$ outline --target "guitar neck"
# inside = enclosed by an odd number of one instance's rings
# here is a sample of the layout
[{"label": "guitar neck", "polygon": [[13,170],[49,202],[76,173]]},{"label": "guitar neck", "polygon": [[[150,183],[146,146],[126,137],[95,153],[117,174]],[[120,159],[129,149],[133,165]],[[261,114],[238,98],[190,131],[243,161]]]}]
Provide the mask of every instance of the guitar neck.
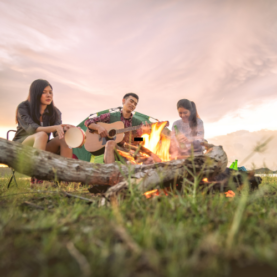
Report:
[{"label": "guitar neck", "polygon": [[[137,130],[142,127],[140,126],[142,125],[137,125],[139,126],[127,127],[129,128],[120,129],[116,130],[116,134],[120,134],[123,133]],[[157,123],[150,123],[149,126],[150,124],[150,128],[152,128],[152,124],[153,125]],[[168,121],[167,124],[166,126],[168,126]],[[163,122],[158,122],[161,123]]]},{"label": "guitar neck", "polygon": [[135,126],[122,129],[120,129],[116,130],[116,134],[119,134],[132,131],[138,130],[141,126],[140,124],[139,126]]}]

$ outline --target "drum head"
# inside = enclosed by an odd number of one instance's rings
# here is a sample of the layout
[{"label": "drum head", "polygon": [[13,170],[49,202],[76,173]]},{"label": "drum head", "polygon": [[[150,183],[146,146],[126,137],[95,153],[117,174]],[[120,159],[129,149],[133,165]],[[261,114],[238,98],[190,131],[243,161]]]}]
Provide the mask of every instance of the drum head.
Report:
[{"label": "drum head", "polygon": [[65,134],[65,141],[68,146],[72,148],[76,148],[81,147],[84,141],[84,136],[82,130],[80,128],[74,127],[76,128],[70,128]]}]

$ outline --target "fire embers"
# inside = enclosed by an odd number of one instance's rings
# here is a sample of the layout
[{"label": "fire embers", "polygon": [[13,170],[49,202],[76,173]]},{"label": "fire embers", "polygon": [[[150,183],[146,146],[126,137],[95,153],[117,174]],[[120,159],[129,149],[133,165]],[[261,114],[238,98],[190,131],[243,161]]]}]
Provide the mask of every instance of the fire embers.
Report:
[{"label": "fire embers", "polygon": [[153,189],[155,190],[148,191],[144,193],[144,195],[147,199],[155,197],[155,196],[159,196],[163,195],[168,196],[168,189]]},{"label": "fire embers", "polygon": [[[122,150],[117,150],[118,153],[123,159],[131,164],[150,164],[154,163],[154,159],[150,156],[144,153],[139,152],[141,151],[129,150],[129,152],[121,151]],[[139,149],[138,146],[137,148]]]},{"label": "fire embers", "polygon": [[149,164],[153,164],[154,163],[154,159],[152,157],[145,154],[146,155],[141,155],[137,157],[136,162],[139,164],[145,164],[145,165]]},{"label": "fire embers", "polygon": [[[227,190],[229,191],[225,192],[224,193],[227,198],[232,198],[236,195],[235,194],[232,190]],[[206,184],[210,184],[212,187],[213,183],[214,182],[209,182],[208,178],[203,178],[201,181],[203,185],[203,183]]]},{"label": "fire embers", "polygon": [[136,164],[134,157],[129,153],[124,151],[119,150],[117,149],[118,154],[123,158],[126,158],[124,159],[128,161],[132,164]]},{"label": "fire embers", "polygon": [[231,198],[235,197],[235,193],[231,190],[227,190],[229,191],[225,192],[225,196],[229,198]]},{"label": "fire embers", "polygon": [[250,191],[252,191],[259,188],[259,184],[261,184],[262,180],[262,178],[253,174],[255,173],[250,171],[248,172],[243,172],[237,171],[227,168],[226,169],[226,170],[218,175],[212,178],[203,178],[200,183],[199,185],[200,189],[203,189],[207,191],[207,193],[212,193],[217,191],[226,193],[226,197],[231,197],[232,193],[227,193],[231,191],[230,189],[234,188],[234,187],[239,190],[241,189],[243,185],[247,184],[249,187]]}]

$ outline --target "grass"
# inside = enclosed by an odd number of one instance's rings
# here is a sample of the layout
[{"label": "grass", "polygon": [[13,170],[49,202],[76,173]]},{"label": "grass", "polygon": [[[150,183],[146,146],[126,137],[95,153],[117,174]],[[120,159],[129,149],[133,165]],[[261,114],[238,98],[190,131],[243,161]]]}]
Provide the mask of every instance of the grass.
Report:
[{"label": "grass", "polygon": [[[265,176],[258,192],[250,193],[245,189],[231,199],[226,198],[224,194],[205,195],[197,191],[190,195],[172,195],[146,199],[135,190],[124,200],[120,198],[105,206],[100,205],[101,197],[89,194],[86,188],[73,189],[70,185],[67,190],[74,194],[94,200],[91,204],[83,200],[65,197],[60,191],[66,188],[30,190],[29,180],[18,180],[19,188],[13,186],[8,190],[6,189],[7,179],[0,179],[0,276],[125,276],[230,276],[235,265],[264,265],[277,269],[276,261],[277,257],[277,178]],[[44,208],[44,210],[21,204],[27,201]]]}]

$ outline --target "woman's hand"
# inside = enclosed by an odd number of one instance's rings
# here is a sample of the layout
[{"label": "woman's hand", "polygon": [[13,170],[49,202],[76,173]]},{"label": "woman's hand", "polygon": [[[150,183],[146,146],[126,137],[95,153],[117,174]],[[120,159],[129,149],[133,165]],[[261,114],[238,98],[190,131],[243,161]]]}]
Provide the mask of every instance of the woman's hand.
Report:
[{"label": "woman's hand", "polygon": [[183,134],[179,134],[178,133],[177,138],[180,143],[187,143],[188,141],[187,137]]},{"label": "woman's hand", "polygon": [[68,130],[73,127],[75,127],[75,126],[68,124],[61,124],[61,125],[63,128],[64,132]]},{"label": "woman's hand", "polygon": [[57,132],[59,139],[62,139],[64,136],[64,132],[63,125],[56,125],[55,128],[56,133]]},{"label": "woman's hand", "polygon": [[108,133],[106,129],[104,127],[100,126],[98,126],[97,130],[99,135],[103,138],[104,137],[108,137]]}]

